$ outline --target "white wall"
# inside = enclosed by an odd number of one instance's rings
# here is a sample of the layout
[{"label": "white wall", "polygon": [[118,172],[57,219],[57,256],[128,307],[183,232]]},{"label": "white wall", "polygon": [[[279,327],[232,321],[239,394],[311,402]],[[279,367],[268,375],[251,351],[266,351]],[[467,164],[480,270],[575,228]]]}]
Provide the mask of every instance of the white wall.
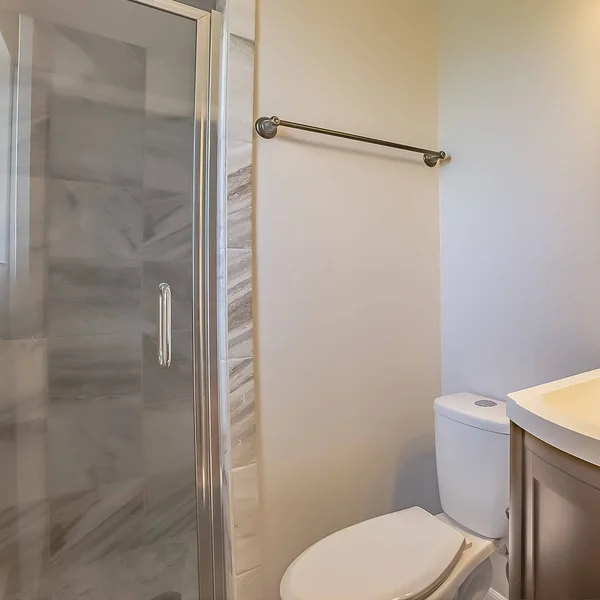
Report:
[{"label": "white wall", "polygon": [[[440,389],[438,170],[425,168],[419,156],[283,130],[275,141],[258,140],[255,171],[257,322],[264,566],[267,600],[277,599],[280,575],[295,556],[313,542],[339,528],[396,509],[416,504],[435,510],[439,508],[434,464],[432,403]],[[375,0],[366,7],[364,0],[260,0],[258,18],[257,73],[257,113],[437,148],[437,70],[434,3]]]},{"label": "white wall", "polygon": [[475,0],[438,1],[440,64],[440,144],[452,153],[452,164],[441,171],[440,192],[442,277],[442,391],[468,390],[501,398],[511,391],[600,366],[600,68],[600,3],[595,0],[504,0],[498,3]]}]

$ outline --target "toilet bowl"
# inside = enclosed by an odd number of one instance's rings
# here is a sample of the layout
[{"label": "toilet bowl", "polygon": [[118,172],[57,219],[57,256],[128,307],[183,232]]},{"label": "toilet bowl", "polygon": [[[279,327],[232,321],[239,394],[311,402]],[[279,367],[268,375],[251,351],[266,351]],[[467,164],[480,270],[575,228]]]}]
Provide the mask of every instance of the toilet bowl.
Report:
[{"label": "toilet bowl", "polygon": [[509,532],[505,510],[508,505],[509,425],[504,403],[470,394],[456,394],[439,398],[434,402],[435,418],[436,458],[441,502],[444,512],[435,516],[417,506],[368,520],[339,531],[319,541],[302,553],[288,568],[282,580],[280,590],[282,600],[484,600],[491,584],[492,573],[490,557]]},{"label": "toilet bowl", "polygon": [[[469,577],[494,554],[494,542],[461,529],[444,514],[434,516],[416,507],[373,519],[335,533],[314,545],[298,557],[287,570],[281,584],[281,596],[284,600],[453,600]],[[480,599],[472,595],[468,600],[482,600],[488,591],[491,581],[491,566],[478,572],[488,574],[487,586],[478,584],[477,589],[483,591]],[[463,595],[459,600],[467,600]]]}]

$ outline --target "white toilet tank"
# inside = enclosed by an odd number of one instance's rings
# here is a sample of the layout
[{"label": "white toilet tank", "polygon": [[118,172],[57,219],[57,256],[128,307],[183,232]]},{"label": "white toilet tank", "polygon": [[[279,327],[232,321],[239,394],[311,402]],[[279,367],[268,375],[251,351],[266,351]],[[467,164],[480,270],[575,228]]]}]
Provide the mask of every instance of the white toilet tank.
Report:
[{"label": "white toilet tank", "polygon": [[508,535],[508,521],[505,512],[509,504],[509,423],[504,402],[498,401],[467,393],[461,393],[439,397],[434,403],[435,417],[435,438],[437,470],[442,510],[454,520],[475,533],[485,537],[499,539]]}]

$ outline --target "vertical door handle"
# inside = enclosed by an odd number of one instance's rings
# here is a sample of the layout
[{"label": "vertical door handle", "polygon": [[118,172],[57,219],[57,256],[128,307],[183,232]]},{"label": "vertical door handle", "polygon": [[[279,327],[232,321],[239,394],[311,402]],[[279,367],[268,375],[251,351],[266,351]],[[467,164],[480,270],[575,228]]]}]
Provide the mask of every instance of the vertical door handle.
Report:
[{"label": "vertical door handle", "polygon": [[172,342],[172,328],[171,321],[172,317],[171,310],[171,291],[170,286],[166,283],[159,284],[159,305],[158,344],[158,361],[160,365],[165,368],[170,367],[172,359],[172,352],[171,348]]}]

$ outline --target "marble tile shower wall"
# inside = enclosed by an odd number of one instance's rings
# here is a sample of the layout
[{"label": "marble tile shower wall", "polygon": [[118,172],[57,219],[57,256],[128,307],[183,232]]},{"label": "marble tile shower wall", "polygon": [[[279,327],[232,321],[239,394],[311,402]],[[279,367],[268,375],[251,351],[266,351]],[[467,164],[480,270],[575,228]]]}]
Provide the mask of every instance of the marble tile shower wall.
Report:
[{"label": "marble tile shower wall", "polygon": [[[0,344],[0,379],[3,389],[0,418],[0,597],[10,600],[130,599],[148,600],[164,592],[177,591],[186,599],[197,598],[197,582],[191,344],[191,231],[192,115],[150,113],[146,104],[146,52],[143,48],[58,26],[52,32],[44,70],[33,72],[32,184],[28,243],[30,254],[29,277],[18,283],[20,296],[28,298],[9,319],[16,327],[2,333]],[[163,276],[181,293],[176,295],[173,369],[159,373],[156,357],[156,289]]]},{"label": "marble tile shower wall", "polygon": [[226,136],[227,188],[226,226],[222,241],[222,264],[226,266],[226,289],[222,292],[227,306],[227,339],[222,345],[222,371],[227,375],[222,379],[228,400],[224,405],[225,485],[229,495],[226,511],[226,526],[228,533],[227,571],[230,596],[233,600],[263,600],[260,545],[260,513],[258,483],[258,446],[256,424],[252,306],[253,291],[252,272],[252,155],[254,98],[255,0],[227,0],[225,7],[227,30],[227,113]]},{"label": "marble tile shower wall", "polygon": [[[0,397],[0,594],[5,600],[148,599],[165,592],[178,591],[187,600],[197,597],[192,413],[191,322],[191,234],[187,162],[192,153],[185,134],[191,130],[191,115],[149,114],[145,102],[147,56],[143,48],[58,27],[47,55],[47,72],[34,73],[32,169],[28,277],[16,282],[9,320],[1,306],[0,377],[4,392]],[[262,599],[252,321],[252,144],[254,56],[254,0],[234,0],[225,8],[228,25],[227,216],[222,247],[223,299],[227,306],[227,336],[220,357],[226,394],[223,410],[226,458],[224,476],[229,534],[228,570],[230,596],[236,600]],[[172,286],[184,292],[174,297],[174,368],[158,373],[156,359],[155,289],[167,273]]]}]

